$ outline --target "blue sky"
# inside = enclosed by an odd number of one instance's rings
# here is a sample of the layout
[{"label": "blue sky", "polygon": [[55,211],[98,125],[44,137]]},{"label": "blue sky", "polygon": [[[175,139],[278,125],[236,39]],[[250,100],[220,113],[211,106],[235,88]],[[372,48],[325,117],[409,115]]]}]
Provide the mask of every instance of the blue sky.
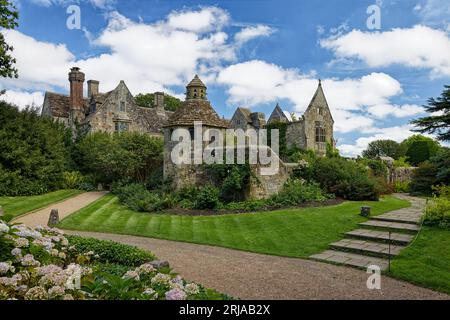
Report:
[{"label": "blue sky", "polygon": [[[5,32],[6,38],[14,46],[20,78],[16,80],[0,80],[0,87],[8,90],[3,98],[22,106],[32,103],[41,104],[45,90],[68,93],[67,73],[70,66],[79,65],[89,79],[100,80],[100,91],[109,91],[124,79],[133,94],[163,90],[182,98],[185,85],[197,72],[207,85],[209,99],[219,114],[229,118],[239,105],[269,114],[278,101],[286,111],[300,114],[306,109],[320,77],[335,120],[335,134],[341,154],[357,156],[373,139],[388,138],[400,141],[413,133],[408,121],[423,115],[422,106],[430,96],[439,96],[450,77],[450,4],[447,0],[368,1],[362,0],[346,1],[254,0],[192,1],[170,0],[77,0],[14,0],[20,11],[19,29]],[[76,4],[81,10],[81,28],[72,30],[66,27],[68,6]],[[368,29],[368,7],[375,4],[379,7],[381,20],[380,29]]]}]

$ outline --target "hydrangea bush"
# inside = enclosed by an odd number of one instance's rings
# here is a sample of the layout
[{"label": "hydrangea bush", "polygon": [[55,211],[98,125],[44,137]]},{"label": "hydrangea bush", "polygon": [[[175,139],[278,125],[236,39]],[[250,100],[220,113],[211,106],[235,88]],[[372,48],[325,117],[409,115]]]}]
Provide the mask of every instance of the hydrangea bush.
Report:
[{"label": "hydrangea bush", "polygon": [[100,256],[93,251],[81,251],[69,241],[59,229],[45,227],[29,228],[23,225],[10,225],[0,220],[0,300],[14,299],[25,300],[64,300],[101,299],[172,300],[199,299],[224,299],[228,297],[194,283],[188,283],[179,276],[173,274],[168,270],[164,271],[156,269],[148,262],[134,268],[123,266],[116,266],[122,270],[121,274],[110,272],[100,260]]}]

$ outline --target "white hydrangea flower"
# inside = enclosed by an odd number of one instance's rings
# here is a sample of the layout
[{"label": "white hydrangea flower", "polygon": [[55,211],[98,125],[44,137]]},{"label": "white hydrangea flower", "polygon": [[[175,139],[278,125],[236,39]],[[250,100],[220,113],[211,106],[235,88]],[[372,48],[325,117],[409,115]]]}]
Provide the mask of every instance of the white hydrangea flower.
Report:
[{"label": "white hydrangea flower", "polygon": [[6,224],[0,221],[0,234],[3,233],[8,233],[10,229]]},{"label": "white hydrangea flower", "polygon": [[199,293],[200,292],[199,287],[197,284],[193,283],[190,283],[186,285],[184,289],[187,294],[190,295],[195,295]]}]

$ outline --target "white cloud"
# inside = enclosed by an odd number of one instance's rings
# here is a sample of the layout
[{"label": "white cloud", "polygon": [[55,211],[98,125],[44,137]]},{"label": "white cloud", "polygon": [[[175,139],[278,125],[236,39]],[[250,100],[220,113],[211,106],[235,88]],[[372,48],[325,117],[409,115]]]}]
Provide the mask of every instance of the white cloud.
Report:
[{"label": "white cloud", "polygon": [[205,7],[198,11],[192,11],[188,10],[178,11],[173,12],[168,16],[167,21],[167,25],[172,28],[200,33],[205,32],[209,32],[219,30],[224,26],[229,23],[230,18],[228,12],[220,8],[216,7]]},{"label": "white cloud", "polygon": [[399,118],[408,117],[416,115],[425,112],[422,106],[406,104],[404,105],[378,104],[380,105],[375,105],[368,107],[368,112],[373,115],[379,118],[385,118],[388,116],[393,116]]},{"label": "white cloud", "polygon": [[19,107],[19,108],[23,108],[27,106],[42,106],[43,100],[44,100],[44,96],[43,92],[37,91],[32,93],[21,91],[7,90],[5,94],[0,95],[0,100],[8,102]]},{"label": "white cloud", "polygon": [[[295,69],[284,69],[279,66],[259,60],[254,60],[232,65],[222,70],[218,75],[217,82],[228,87],[229,103],[251,106],[266,103],[274,103],[281,99],[286,99],[293,104],[293,111],[300,113],[304,112],[317,88],[318,80],[312,75],[306,75]],[[374,112],[379,117],[386,112],[385,108],[380,111],[378,105],[389,105],[389,114],[398,117],[405,117],[405,114],[416,110],[410,106],[397,106],[390,104],[390,99],[403,92],[400,83],[389,75],[382,73],[372,73],[361,78],[351,79],[322,79],[322,85],[329,105],[335,120],[335,130],[342,133],[366,130],[374,126]],[[367,110],[373,106],[372,113]]]},{"label": "white cloud", "polygon": [[134,93],[162,90],[170,92],[166,87],[174,85],[184,85],[195,73],[199,73],[207,81],[214,81],[216,74],[225,62],[229,63],[235,60],[237,51],[241,45],[229,39],[228,34],[221,30],[229,21],[228,11],[215,7],[205,7],[192,11],[173,11],[166,19],[150,24],[133,21],[115,11],[105,15],[109,25],[96,36],[91,35],[91,44],[106,48],[107,53],[85,59],[77,60],[64,44],[55,44],[39,41],[18,31],[5,31],[7,41],[15,47],[13,54],[17,59],[19,74],[19,80],[1,79],[0,83],[7,87],[16,89],[53,90],[57,91],[68,90],[67,73],[70,67],[76,65],[81,67],[87,78],[99,80],[101,91],[112,90],[120,80],[125,80],[130,89]]},{"label": "white cloud", "polygon": [[346,34],[321,40],[321,46],[332,50],[338,58],[353,58],[361,60],[371,67],[386,67],[395,64],[401,64],[410,67],[431,69],[433,76],[450,75],[450,39],[446,32],[421,25],[418,25],[411,28],[395,28],[390,31],[380,32],[365,32],[358,30],[353,30]]},{"label": "white cloud", "polygon": [[5,36],[7,43],[11,44],[14,48],[13,55],[17,60],[16,66],[19,71],[19,79],[9,80],[1,79],[0,83],[4,83],[11,87],[29,89],[35,88],[42,89],[48,89],[52,86],[67,87],[67,74],[61,71],[69,69],[70,64],[74,62],[75,57],[68,49],[65,44],[56,44],[39,41],[16,30],[7,30],[2,32]]},{"label": "white cloud", "polygon": [[258,37],[267,36],[271,35],[275,30],[272,28],[268,26],[264,25],[258,25],[256,26],[248,27],[243,29],[237,33],[236,33],[234,37],[237,43],[238,43],[242,44],[251,40]]},{"label": "white cloud", "polygon": [[358,138],[354,144],[342,144],[337,146],[342,155],[354,157],[361,154],[367,147],[369,143],[375,140],[388,139],[400,142],[407,138],[415,133],[411,131],[412,127],[409,125],[404,125],[402,126],[397,126],[385,128],[376,128],[372,130],[376,133],[371,136],[363,137]]}]

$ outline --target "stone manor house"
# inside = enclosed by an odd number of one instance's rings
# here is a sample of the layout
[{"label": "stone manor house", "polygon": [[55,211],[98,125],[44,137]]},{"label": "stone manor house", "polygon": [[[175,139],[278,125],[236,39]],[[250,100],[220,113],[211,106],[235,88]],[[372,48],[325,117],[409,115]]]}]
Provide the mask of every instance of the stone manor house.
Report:
[{"label": "stone manor house", "polygon": [[[275,122],[281,122],[286,123],[286,143],[288,147],[295,146],[304,149],[310,149],[321,155],[325,155],[327,144],[335,146],[333,131],[334,121],[323,91],[321,81],[305,112],[300,119],[293,121],[289,120],[278,103],[266,123],[265,114],[258,112],[252,112],[246,108],[238,107],[230,120],[220,118],[207,98],[207,88],[197,75],[186,87],[186,97],[180,108],[173,112],[165,110],[164,99],[164,93],[158,91],[154,95],[154,108],[149,108],[137,106],[132,95],[124,81],[120,81],[116,88],[111,91],[104,93],[99,92],[99,82],[95,80],[87,80],[87,97],[84,96],[85,74],[76,67],[72,67],[69,73],[70,95],[64,95],[46,91],[41,115],[50,117],[73,128],[77,123],[86,133],[98,131],[113,132],[132,131],[145,132],[155,136],[164,137],[165,142],[164,159],[164,175],[172,177],[177,188],[189,184],[204,184],[206,178],[198,165],[176,165],[171,162],[170,153],[175,142],[170,141],[171,133],[175,128],[188,128],[192,133],[195,121],[201,121],[205,130],[212,128],[224,130],[228,128],[243,129],[253,128],[257,130]],[[259,176],[259,183],[251,187],[248,193],[249,198],[262,198],[277,192],[288,178],[293,165],[283,163],[280,159],[280,169],[278,174],[274,176]]]}]

